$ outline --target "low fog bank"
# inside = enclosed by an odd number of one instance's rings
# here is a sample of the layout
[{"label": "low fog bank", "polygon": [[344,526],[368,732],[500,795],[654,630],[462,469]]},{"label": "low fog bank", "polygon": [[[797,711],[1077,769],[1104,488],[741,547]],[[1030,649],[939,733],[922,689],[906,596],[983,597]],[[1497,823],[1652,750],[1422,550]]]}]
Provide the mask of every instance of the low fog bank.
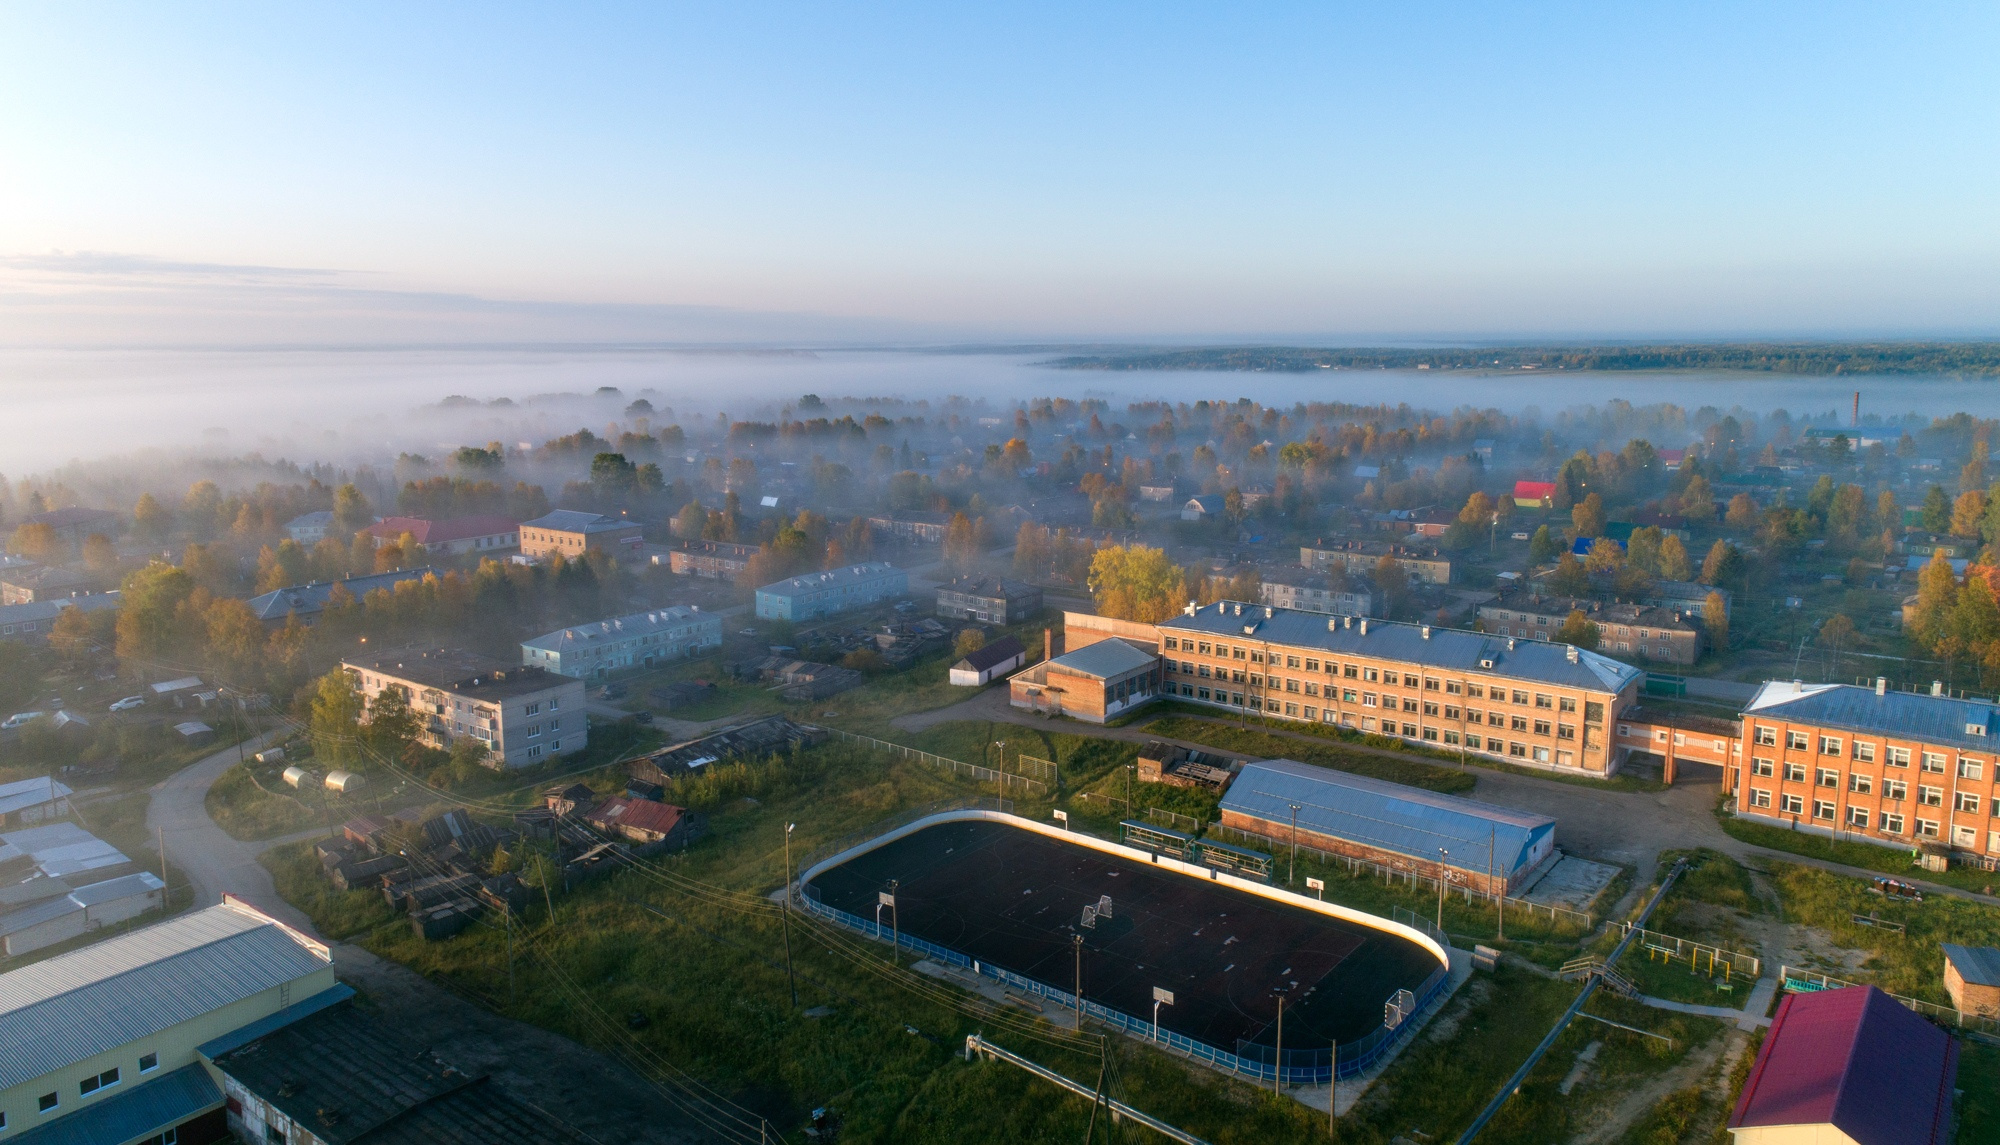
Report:
[{"label": "low fog bank", "polygon": [[[2000,416],[2000,386],[1948,378],[1796,378],[1713,373],[1546,376],[1455,374],[1446,378],[1416,371],[1334,372],[1327,374],[1123,372],[1113,376],[1043,369],[1052,353],[951,353],[887,350],[708,350],[590,347],[544,349],[0,350],[0,380],[14,424],[37,429],[10,437],[0,455],[0,471],[16,475],[143,450],[284,457],[349,465],[491,441],[537,441],[585,427],[596,429],[624,403],[589,399],[602,386],[673,408],[677,418],[768,418],[798,394],[917,399],[962,395],[1006,408],[1033,395],[1107,399],[1115,406],[1142,400],[1252,399],[1277,406],[1303,401],[1398,402],[1441,411],[1462,407],[1552,411],[1613,401],[1789,411],[1799,415],[1847,414],[1858,384],[1864,413]],[[436,408],[454,394],[480,404]]]}]

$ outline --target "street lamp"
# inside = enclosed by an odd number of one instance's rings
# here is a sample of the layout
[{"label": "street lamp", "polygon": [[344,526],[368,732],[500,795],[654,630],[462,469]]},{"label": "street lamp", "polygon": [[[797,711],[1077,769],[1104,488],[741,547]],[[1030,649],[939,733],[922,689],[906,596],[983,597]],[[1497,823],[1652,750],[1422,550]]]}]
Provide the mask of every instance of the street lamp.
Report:
[{"label": "street lamp", "polygon": [[1440,855],[1438,873],[1438,879],[1439,895],[1437,913],[1437,929],[1441,935],[1444,931],[1442,920],[1442,910],[1444,902],[1445,892],[1446,859],[1448,855],[1448,850],[1440,846],[1439,851]]},{"label": "street lamp", "polygon": [[783,924],[787,970],[793,1008],[797,1009],[798,1001],[790,938],[789,919],[793,903],[793,889],[789,851],[789,842],[796,824],[787,822],[784,835],[785,868],[786,874],[785,899],[781,909]]}]

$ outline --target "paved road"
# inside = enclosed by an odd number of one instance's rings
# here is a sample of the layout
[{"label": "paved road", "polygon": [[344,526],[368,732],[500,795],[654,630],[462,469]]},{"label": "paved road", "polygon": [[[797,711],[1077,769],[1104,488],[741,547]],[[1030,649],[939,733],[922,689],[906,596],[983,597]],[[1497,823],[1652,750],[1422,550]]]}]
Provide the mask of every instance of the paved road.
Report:
[{"label": "paved road", "polygon": [[[1637,873],[1635,892],[1652,881],[1661,851],[1704,846],[1738,859],[1772,859],[1819,868],[1852,877],[1875,879],[1881,873],[1743,843],[1723,831],[1713,812],[1720,795],[1721,768],[1683,763],[1679,783],[1661,792],[1632,792],[1480,767],[1469,768],[1476,781],[1473,798],[1513,809],[1551,815],[1558,819],[1558,842],[1566,850],[1586,857],[1630,865]],[[1140,727],[1106,728],[1069,719],[1052,719],[1010,706],[1005,687],[989,687],[976,696],[944,708],[896,718],[892,725],[915,732],[954,720],[994,721],[1066,733],[1140,742],[1163,738]],[[2000,898],[1900,875],[1931,890],[2000,907]],[[1328,743],[1323,737],[1260,725],[1257,731],[1310,743]],[[1343,748],[1405,761],[1412,756],[1362,745],[1342,744]],[[1211,749],[1190,741],[1172,741]]]},{"label": "paved road", "polygon": [[216,904],[224,892],[236,894],[254,907],[312,934],[311,921],[279,897],[270,874],[256,859],[261,852],[278,841],[244,842],[232,838],[211,820],[205,808],[205,794],[217,779],[243,756],[278,740],[283,732],[275,730],[221,750],[174,774],[152,788],[146,827],[157,837],[163,832],[169,859],[193,884],[197,906]]}]

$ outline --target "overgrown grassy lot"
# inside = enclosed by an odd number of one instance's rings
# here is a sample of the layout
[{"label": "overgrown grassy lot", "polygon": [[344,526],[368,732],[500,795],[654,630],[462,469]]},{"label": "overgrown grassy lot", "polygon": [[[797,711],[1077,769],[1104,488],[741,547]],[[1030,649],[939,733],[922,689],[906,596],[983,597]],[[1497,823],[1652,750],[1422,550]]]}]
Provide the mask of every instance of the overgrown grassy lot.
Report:
[{"label": "overgrown grassy lot", "polygon": [[323,808],[308,807],[299,798],[269,791],[259,785],[248,767],[234,766],[225,770],[207,792],[204,802],[211,819],[234,838],[245,840],[258,840],[280,836],[307,828],[326,825],[329,812]]},{"label": "overgrown grassy lot", "polygon": [[[1298,743],[1295,737],[1306,736],[1371,750],[1350,754],[1364,755],[1388,752],[1455,771],[1476,767],[1587,787],[1632,791],[1657,791],[1665,789],[1658,779],[1623,773],[1604,780],[1544,769],[1515,766],[1487,756],[1441,747],[1427,747],[1393,736],[1367,733],[1334,725],[1245,713],[1236,714],[1177,701],[1168,701],[1140,710],[1113,723],[1154,729],[1161,720],[1177,719],[1232,728],[1243,725],[1291,734],[1273,737],[1280,742]],[[1177,738],[1198,738],[1169,732]],[[1284,757],[1302,759],[1296,753]],[[1344,769],[1360,772],[1358,766]]]},{"label": "overgrown grassy lot", "polygon": [[[984,792],[924,765],[838,744],[783,757],[718,765],[674,785],[667,798],[709,814],[712,834],[687,852],[570,889],[549,888],[552,918],[539,887],[515,926],[510,980],[505,920],[492,916],[451,941],[424,944],[376,894],[332,892],[305,843],[275,849],[264,857],[284,893],[331,936],[345,936],[500,1009],[615,1052],[659,1054],[791,1134],[811,1107],[830,1103],[842,1113],[848,1141],[1076,1141],[1089,1119],[1089,1107],[1010,1067],[959,1061],[965,1035],[975,1031],[1073,1076],[1093,1082],[1101,1065],[1094,1031],[1086,1044],[1023,1011],[1002,1012],[927,978],[889,968],[886,949],[793,916],[790,948],[802,1009],[791,1009],[784,927],[765,897],[784,880],[786,822],[798,823],[790,852],[795,871],[820,847],[909,809]],[[1464,1019],[1435,1026],[1442,1039],[1415,1042],[1341,1127],[1343,1140],[1383,1142],[1407,1131],[1461,1126],[1498,1087],[1574,994],[1575,985],[1502,969]],[[1114,1035],[1105,1043],[1118,1097],[1214,1142],[1306,1141],[1324,1137],[1324,1114]],[[1493,1132],[1492,1141],[1542,1141],[1572,1103],[1552,1097],[1567,1060],[1540,1071]],[[1116,783],[1131,747],[1053,733],[1039,743],[1095,783]],[[1383,911],[1427,897],[1328,870],[1329,896]],[[987,728],[945,726],[924,746],[967,750]],[[1447,924],[1488,932],[1477,911],[1451,904]],[[510,860],[531,882],[540,882],[535,853],[525,848]],[[1635,1024],[1656,1029],[1664,1016],[1646,1011]],[[1045,816],[1046,803],[1021,811]]]},{"label": "overgrown grassy lot", "polygon": [[1967,867],[1953,867],[1944,872],[1926,871],[1914,866],[1910,851],[1848,840],[1839,840],[1739,818],[1719,808],[1718,819],[1723,830],[1736,839],[1761,847],[1882,873],[1907,880],[1915,879],[1989,893],[2000,886],[2000,874]]},{"label": "overgrown grassy lot", "polygon": [[1332,742],[1321,744],[1288,736],[1275,735],[1255,727],[1239,728],[1222,722],[1185,715],[1167,715],[1143,725],[1147,732],[1259,758],[1285,758],[1440,792],[1470,792],[1477,782],[1469,771],[1416,757],[1403,759],[1353,750]]}]

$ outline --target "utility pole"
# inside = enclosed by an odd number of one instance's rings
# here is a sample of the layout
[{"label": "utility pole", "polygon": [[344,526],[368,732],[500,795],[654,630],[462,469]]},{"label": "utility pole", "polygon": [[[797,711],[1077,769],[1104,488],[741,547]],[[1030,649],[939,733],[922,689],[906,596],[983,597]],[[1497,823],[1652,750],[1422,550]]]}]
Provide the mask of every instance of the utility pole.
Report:
[{"label": "utility pole", "polygon": [[511,923],[511,906],[507,906],[504,910],[503,916],[506,928],[509,986],[509,1007],[510,1011],[516,1007],[516,1000],[512,928]]},{"label": "utility pole", "polygon": [[[1507,894],[1507,887],[1503,881],[1496,888],[1497,940],[1504,940],[1504,907]],[[1494,874],[1497,858],[1495,850],[1497,839],[1497,829],[1490,824],[1489,829],[1489,887],[1496,887]]]},{"label": "utility pole", "polygon": [[892,945],[891,958],[892,964],[900,965],[899,953],[900,949],[899,917],[896,901],[899,880],[891,879],[890,885],[892,924]]},{"label": "utility pole", "polygon": [[1440,934],[1444,933],[1442,922],[1442,911],[1445,894],[1445,862],[1448,852],[1446,848],[1439,847],[1440,855],[1438,873],[1438,881],[1439,893],[1437,919],[1437,928]]},{"label": "utility pole", "polygon": [[786,874],[785,899],[781,909],[785,947],[787,971],[793,1009],[797,1009],[798,1001],[790,938],[789,917],[792,909],[793,891],[789,853],[789,842],[796,823],[787,823],[784,836],[785,870]]},{"label": "utility pole", "polygon": [[1131,819],[1133,814],[1132,809],[1131,790],[1132,776],[1136,766],[1135,764],[1129,764],[1125,766],[1127,782],[1126,784],[1127,790],[1127,818]]},{"label": "utility pole", "polygon": [[163,885],[163,904],[167,893],[164,886],[168,881],[168,869],[166,851],[164,843],[164,827],[157,828],[161,867],[160,874]]},{"label": "utility pole", "polygon": [[1295,873],[1298,840],[1297,817],[1302,805],[1290,803],[1292,834],[1290,864],[1288,868],[1288,887],[1292,886]]}]

